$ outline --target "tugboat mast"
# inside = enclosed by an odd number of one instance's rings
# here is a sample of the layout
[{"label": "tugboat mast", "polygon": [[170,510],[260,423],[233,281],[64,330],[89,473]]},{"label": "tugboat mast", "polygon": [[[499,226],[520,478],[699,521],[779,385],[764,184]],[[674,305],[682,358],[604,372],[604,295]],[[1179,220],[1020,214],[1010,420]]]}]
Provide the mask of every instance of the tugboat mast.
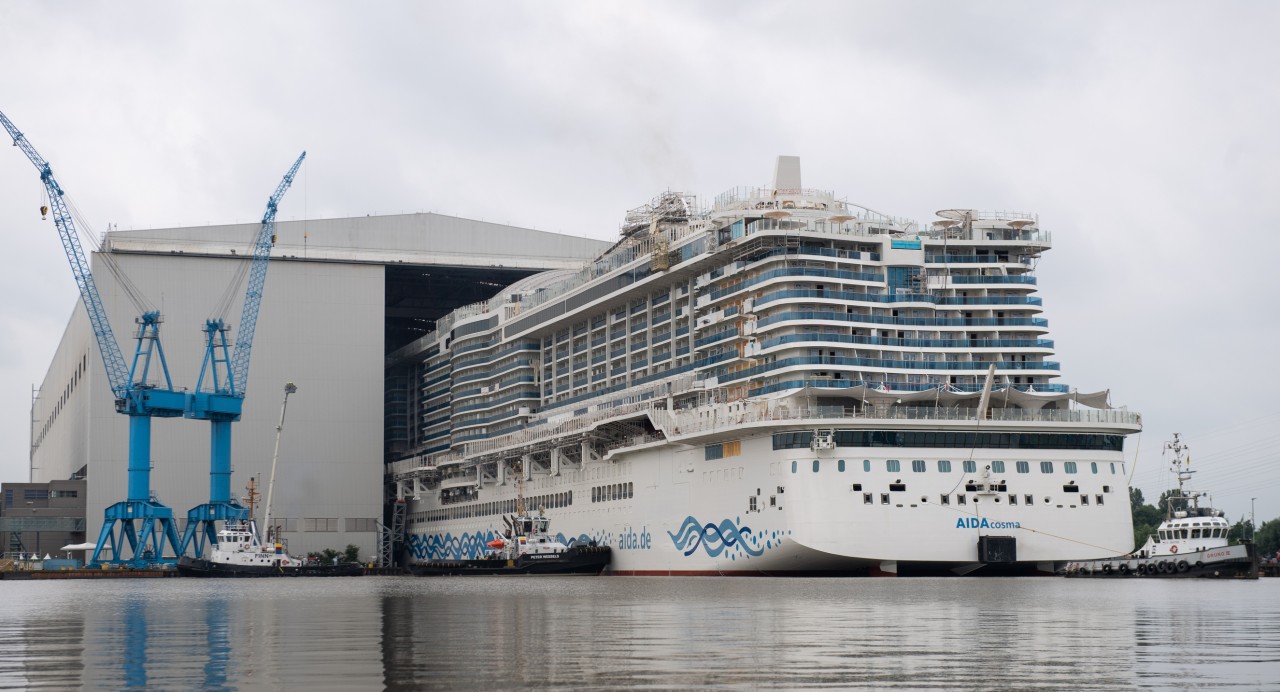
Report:
[{"label": "tugboat mast", "polygon": [[[1173,452],[1173,457],[1171,472],[1176,475],[1178,482],[1178,490],[1176,495],[1171,495],[1166,502],[1166,518],[1170,519],[1179,516],[1187,516],[1199,513],[1198,498],[1206,493],[1192,490],[1184,490],[1184,486],[1192,477],[1195,472],[1189,468],[1191,456],[1183,454],[1189,450],[1189,446],[1182,442],[1179,433],[1174,433],[1171,441],[1165,443],[1165,450]],[[1180,513],[1175,512],[1173,505],[1174,499],[1184,501],[1186,504]]]}]

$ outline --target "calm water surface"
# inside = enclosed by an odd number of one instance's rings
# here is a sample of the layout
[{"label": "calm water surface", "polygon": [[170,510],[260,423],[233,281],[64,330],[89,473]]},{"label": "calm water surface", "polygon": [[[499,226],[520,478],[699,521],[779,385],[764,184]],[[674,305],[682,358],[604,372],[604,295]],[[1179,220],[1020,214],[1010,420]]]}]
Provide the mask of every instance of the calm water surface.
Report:
[{"label": "calm water surface", "polygon": [[0,581],[0,688],[204,690],[271,689],[514,689],[545,688],[748,689],[752,688],[929,689],[1280,689],[1280,579],[1245,582],[1151,581],[1084,581],[1047,578],[996,579],[521,578],[372,578],[197,581],[193,579],[38,582]]}]

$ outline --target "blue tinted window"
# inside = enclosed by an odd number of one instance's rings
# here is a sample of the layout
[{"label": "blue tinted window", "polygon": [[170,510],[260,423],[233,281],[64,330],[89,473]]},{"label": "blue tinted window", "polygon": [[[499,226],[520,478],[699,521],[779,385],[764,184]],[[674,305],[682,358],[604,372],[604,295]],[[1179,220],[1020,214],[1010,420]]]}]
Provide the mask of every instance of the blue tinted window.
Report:
[{"label": "blue tinted window", "polygon": [[900,472],[900,461],[895,459],[891,459],[886,461],[886,467],[887,471],[892,472]]},{"label": "blue tinted window", "polygon": [[963,469],[965,473],[970,473],[976,472],[976,462],[972,460],[967,460],[963,462]]},{"label": "blue tinted window", "polygon": [[845,470],[845,460],[841,459],[842,460],[838,460],[838,471],[840,472],[844,472]]},{"label": "blue tinted window", "polygon": [[912,468],[913,472],[926,472],[926,462],[923,460],[912,460]]},{"label": "blue tinted window", "polygon": [[793,474],[797,472],[797,468],[798,462],[796,461],[792,461],[791,467],[791,471]]},{"label": "blue tinted window", "polygon": [[1069,474],[1073,474],[1077,473],[1077,462],[1064,462],[1064,471]]},{"label": "blue tinted window", "polygon": [[818,472],[820,468],[820,460],[815,459],[812,463],[812,472]]},{"label": "blue tinted window", "polygon": [[1098,472],[1098,466],[1096,462],[1091,462],[1091,470],[1093,474],[1097,474]]},{"label": "blue tinted window", "polygon": [[951,462],[948,460],[939,460],[937,463],[938,471],[944,473],[949,473],[951,470]]},{"label": "blue tinted window", "polygon": [[863,464],[864,472],[870,472],[871,468],[871,464],[870,460],[864,460]]},{"label": "blue tinted window", "polygon": [[1016,461],[1016,469],[1018,473],[1024,474],[1029,473],[1029,463],[1025,461]]},{"label": "blue tinted window", "polygon": [[1047,474],[1052,474],[1054,470],[1053,467],[1053,462],[1045,461],[1040,462],[1040,469],[1042,473]]},{"label": "blue tinted window", "polygon": [[1006,469],[1005,466],[1005,462],[997,460],[992,462],[991,466],[993,472],[1000,473],[1005,473]]}]

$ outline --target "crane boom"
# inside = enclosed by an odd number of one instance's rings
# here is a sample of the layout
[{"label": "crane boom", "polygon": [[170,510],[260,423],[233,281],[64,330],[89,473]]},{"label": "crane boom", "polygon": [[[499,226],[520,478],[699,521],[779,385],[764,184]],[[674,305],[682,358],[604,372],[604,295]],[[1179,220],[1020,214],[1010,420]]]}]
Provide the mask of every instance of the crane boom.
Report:
[{"label": "crane boom", "polygon": [[256,323],[264,289],[268,259],[275,240],[274,231],[275,218],[279,201],[291,184],[306,155],[304,150],[283,178],[268,201],[260,229],[255,241],[249,281],[229,370],[229,385],[232,393],[243,396],[247,385],[247,378]]},{"label": "crane boom", "polygon": [[[278,204],[291,183],[306,155],[305,150],[293,164],[269,199],[263,221],[254,242],[248,285],[234,354],[230,353],[227,335],[229,328],[220,317],[205,321],[206,350],[196,388],[189,399],[185,417],[198,420],[209,420],[211,425],[210,468],[210,501],[189,510],[187,523],[179,547],[179,554],[185,555],[190,548],[198,558],[203,554],[205,543],[217,543],[216,521],[230,525],[249,521],[249,511],[232,498],[230,490],[231,466],[231,424],[240,419],[243,408],[253,338],[262,297],[271,249],[274,244],[274,221]],[[211,375],[212,391],[207,391],[204,386],[206,375]],[[220,368],[225,370],[225,376],[219,377]]]},{"label": "crane boom", "polygon": [[63,191],[53,175],[50,165],[7,117],[0,111],[0,121],[13,139],[14,146],[18,146],[40,172],[40,177],[47,190],[54,221],[80,293],[81,298],[91,323],[110,387],[117,400],[126,399],[130,389],[130,372],[108,320],[107,314],[77,234],[71,214],[63,197]]},{"label": "crane boom", "polygon": [[[110,326],[107,313],[78,237],[70,209],[48,163],[4,114],[0,112],[0,121],[21,150],[36,167],[47,191],[57,229],[92,327],[118,413],[129,415],[127,485],[127,499],[108,506],[104,511],[104,521],[90,564],[100,565],[99,558],[105,548],[112,552],[108,562],[139,567],[151,564],[176,562],[176,557],[167,556],[166,545],[176,551],[179,544],[172,510],[155,499],[150,488],[152,417],[180,417],[186,410],[187,394],[172,387],[159,336],[160,315],[158,311],[144,312],[137,320],[136,345],[132,367],[126,367],[123,355]],[[164,380],[163,387],[147,384],[153,356],[157,358]]]}]

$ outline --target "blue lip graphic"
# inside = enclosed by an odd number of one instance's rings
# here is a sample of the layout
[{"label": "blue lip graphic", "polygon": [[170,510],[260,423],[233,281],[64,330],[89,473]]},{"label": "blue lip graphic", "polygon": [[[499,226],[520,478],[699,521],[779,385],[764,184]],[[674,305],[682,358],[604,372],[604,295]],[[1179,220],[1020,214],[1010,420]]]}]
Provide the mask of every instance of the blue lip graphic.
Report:
[{"label": "blue lip graphic", "polygon": [[710,523],[702,524],[695,518],[690,516],[685,519],[677,533],[667,532],[677,549],[681,550],[687,556],[691,555],[701,547],[710,557],[716,557],[729,550],[740,550],[750,556],[761,556],[765,549],[751,545],[758,542],[749,526],[737,526],[730,519],[724,519],[720,524]]}]

